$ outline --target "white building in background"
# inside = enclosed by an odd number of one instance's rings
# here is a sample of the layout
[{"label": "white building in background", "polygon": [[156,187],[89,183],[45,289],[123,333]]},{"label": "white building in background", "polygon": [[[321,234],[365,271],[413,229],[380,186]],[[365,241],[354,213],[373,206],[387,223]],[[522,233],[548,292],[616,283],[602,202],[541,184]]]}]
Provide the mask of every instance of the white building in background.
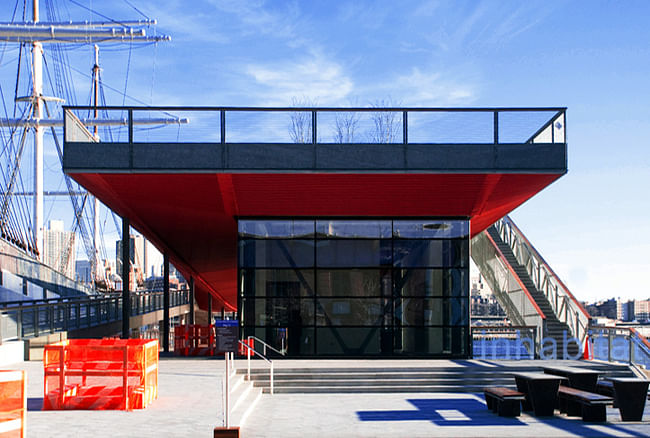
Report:
[{"label": "white building in background", "polygon": [[75,279],[76,245],[75,233],[64,229],[64,222],[60,220],[49,220],[48,227],[43,233],[43,262],[58,271],[59,271],[71,279]]}]

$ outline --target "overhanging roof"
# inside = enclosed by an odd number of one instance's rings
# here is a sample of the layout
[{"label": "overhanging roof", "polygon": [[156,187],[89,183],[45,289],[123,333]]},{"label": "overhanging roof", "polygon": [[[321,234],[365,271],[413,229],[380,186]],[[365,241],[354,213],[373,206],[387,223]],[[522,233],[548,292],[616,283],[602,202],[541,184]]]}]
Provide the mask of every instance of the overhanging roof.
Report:
[{"label": "overhanging roof", "polygon": [[507,144],[358,144],[172,143],[101,143],[65,142],[64,170],[117,213],[130,219],[131,223],[162,251],[169,253],[171,262],[187,277],[194,276],[197,287],[197,299],[204,304],[207,292],[218,298],[213,307],[235,308],[237,301],[237,217],[428,217],[441,216],[470,218],[472,235],[481,231],[566,173],[566,143],[558,142]]}]

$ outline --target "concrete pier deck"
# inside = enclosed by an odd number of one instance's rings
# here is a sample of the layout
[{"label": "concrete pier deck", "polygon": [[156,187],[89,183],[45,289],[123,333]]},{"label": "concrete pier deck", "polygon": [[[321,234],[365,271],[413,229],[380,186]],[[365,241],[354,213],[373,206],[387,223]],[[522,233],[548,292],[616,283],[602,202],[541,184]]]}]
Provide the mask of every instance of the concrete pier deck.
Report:
[{"label": "concrete pier deck", "polygon": [[[644,422],[622,423],[617,409],[607,408],[607,422],[600,424],[583,423],[579,418],[560,415],[548,418],[537,418],[524,413],[519,418],[504,418],[496,416],[486,409],[482,394],[464,393],[396,393],[392,394],[288,394],[264,395],[257,404],[255,411],[247,420],[241,431],[243,437],[429,437],[434,436],[457,437],[521,437],[622,436],[643,437],[650,436],[650,408],[646,405]],[[160,358],[159,397],[149,408],[141,411],[42,411],[43,383],[42,363],[34,361],[5,366],[4,369],[25,369],[28,374],[28,402],[27,437],[211,437],[213,427],[222,425],[222,388],[224,361],[212,359]],[[315,361],[275,361],[278,367],[319,366]],[[418,361],[418,366],[445,367],[453,366],[451,361],[427,361]],[[342,366],[361,366],[368,362],[378,366],[380,361],[336,361]],[[414,361],[381,361],[383,365],[394,365]],[[246,360],[239,360],[236,367],[245,368]]]}]

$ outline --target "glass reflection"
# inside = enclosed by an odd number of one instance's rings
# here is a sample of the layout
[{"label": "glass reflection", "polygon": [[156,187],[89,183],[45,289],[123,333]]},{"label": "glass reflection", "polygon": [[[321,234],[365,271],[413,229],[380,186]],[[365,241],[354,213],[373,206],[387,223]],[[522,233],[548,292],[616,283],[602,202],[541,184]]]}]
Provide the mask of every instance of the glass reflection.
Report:
[{"label": "glass reflection", "polygon": [[469,222],[464,220],[407,220],[397,220],[393,222],[393,236],[396,238],[421,239],[440,239],[465,238],[469,236]]},{"label": "glass reflection", "polygon": [[391,226],[391,221],[364,221],[318,220],[316,223],[316,232],[318,238],[390,238],[392,233]]},{"label": "glass reflection", "polygon": [[393,240],[393,256],[395,266],[412,267],[465,267],[468,263],[468,242],[465,240]]},{"label": "glass reflection", "polygon": [[382,300],[378,298],[319,298],[316,304],[316,324],[322,326],[355,325],[359,326],[374,325],[380,325],[384,312],[382,305]]},{"label": "glass reflection", "polygon": [[240,285],[243,296],[272,297],[292,296],[309,297],[313,297],[315,293],[314,284],[314,271],[311,269],[242,269],[240,275]]},{"label": "glass reflection", "polygon": [[466,296],[468,292],[469,286],[466,270],[460,269],[426,269],[411,268],[407,269],[398,269],[394,270],[395,296],[407,296],[430,297]]},{"label": "glass reflection", "polygon": [[239,223],[240,238],[239,243],[240,315],[243,333],[252,333],[290,355],[345,356],[384,355],[425,356],[462,356],[467,354],[469,318],[469,225],[467,221],[437,220],[320,220],[246,220]]},{"label": "glass reflection", "polygon": [[314,236],[314,221],[310,220],[241,220],[238,222],[239,238],[262,238],[266,239],[275,238],[309,238]]},{"label": "glass reflection", "polygon": [[309,267],[314,265],[314,240],[241,240],[239,244],[239,266],[245,268],[249,267],[268,268]]},{"label": "glass reflection", "polygon": [[335,296],[374,297],[385,295],[390,295],[390,274],[389,270],[370,269],[345,269],[335,270],[319,269],[317,275],[317,285],[318,295],[322,297]]}]

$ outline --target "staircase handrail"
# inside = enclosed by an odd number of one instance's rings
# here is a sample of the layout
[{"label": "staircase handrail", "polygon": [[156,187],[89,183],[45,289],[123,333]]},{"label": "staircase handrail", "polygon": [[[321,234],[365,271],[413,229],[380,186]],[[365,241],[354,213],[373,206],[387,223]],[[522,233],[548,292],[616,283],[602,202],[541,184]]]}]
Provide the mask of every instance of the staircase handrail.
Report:
[{"label": "staircase handrail", "polygon": [[536,288],[545,295],[558,319],[567,325],[575,337],[584,342],[588,334],[591,317],[566,286],[512,220],[508,215],[496,222],[495,226],[503,241],[510,246],[517,260],[527,271]]},{"label": "staircase handrail", "polygon": [[[511,267],[506,258],[488,232],[484,231],[472,240],[472,256],[481,270],[495,297],[504,310],[513,324],[523,326],[536,326],[536,339],[541,339],[545,330],[546,322],[546,317],[530,293]],[[502,280],[507,281],[502,285]]]},{"label": "staircase handrail", "polygon": [[286,353],[278,350],[258,337],[252,335],[247,337],[248,342],[250,343],[251,338],[252,339],[262,344],[263,346],[263,352],[265,356],[267,348],[285,357]]},{"label": "staircase handrail", "polygon": [[531,304],[542,319],[545,320],[546,316],[545,315],[519,277],[508,262],[505,256],[498,247],[490,235],[486,233],[487,238],[491,241],[499,257],[499,260],[504,268],[508,270],[513,276],[517,282],[517,283],[525,293]]},{"label": "staircase handrail", "polygon": [[[608,340],[607,357],[607,361],[614,362],[617,360],[613,356],[613,340],[617,336],[622,336],[629,341],[627,361],[630,365],[641,365],[645,370],[650,362],[650,342],[633,327],[607,326],[592,326],[590,332],[590,336],[594,338],[602,336],[603,331],[607,333]],[[642,353],[645,357],[646,361],[640,361],[636,355],[637,351]],[[639,349],[635,350],[636,345]]]},{"label": "staircase handrail", "polygon": [[257,351],[252,347],[245,342],[239,339],[239,345],[245,347],[247,351],[247,380],[250,381],[250,364],[251,352],[258,355],[260,357],[270,365],[270,394],[273,395],[274,391],[274,370],[273,361],[261,353]]}]

